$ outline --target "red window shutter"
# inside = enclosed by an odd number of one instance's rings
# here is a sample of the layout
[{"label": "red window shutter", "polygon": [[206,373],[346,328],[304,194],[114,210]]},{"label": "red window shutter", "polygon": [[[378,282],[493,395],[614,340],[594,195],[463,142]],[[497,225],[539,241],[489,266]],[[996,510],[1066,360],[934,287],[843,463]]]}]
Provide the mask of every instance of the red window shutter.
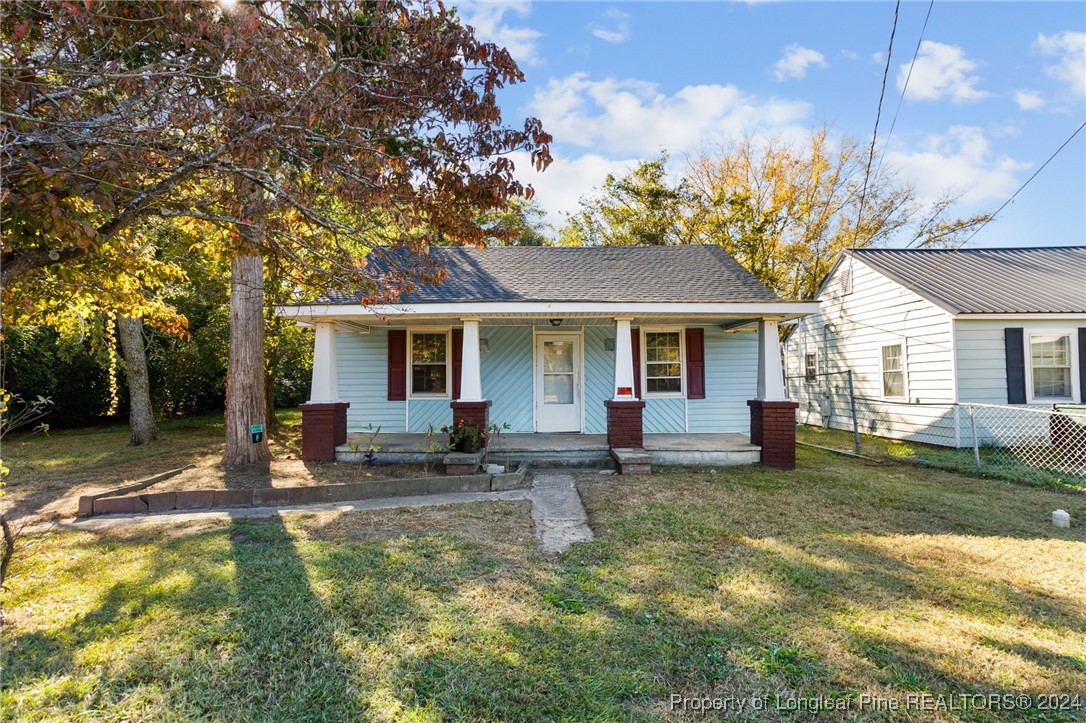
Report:
[{"label": "red window shutter", "polygon": [[452,399],[457,401],[460,397],[461,391],[462,362],[463,358],[463,329],[452,329],[452,378],[451,382],[452,394]]},{"label": "red window shutter", "polygon": [[635,398],[642,399],[641,386],[641,356],[640,333],[639,328],[631,328],[631,341],[633,368]]},{"label": "red window shutter", "polygon": [[389,330],[387,335],[388,339],[388,351],[387,355],[388,363],[387,398],[391,401],[406,400],[407,370],[407,330]]},{"label": "red window shutter", "polygon": [[685,333],[686,337],[687,399],[705,399],[705,377],[704,332],[703,328],[686,328]]}]

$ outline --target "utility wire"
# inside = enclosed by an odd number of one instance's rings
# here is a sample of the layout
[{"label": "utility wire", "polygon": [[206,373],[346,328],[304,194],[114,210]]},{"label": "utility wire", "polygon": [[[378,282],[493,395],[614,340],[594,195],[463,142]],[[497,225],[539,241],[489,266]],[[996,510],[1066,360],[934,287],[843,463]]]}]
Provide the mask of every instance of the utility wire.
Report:
[{"label": "utility wire", "polygon": [[862,224],[862,218],[866,197],[867,188],[871,173],[871,167],[874,160],[878,129],[880,123],[882,106],[885,94],[888,75],[891,63],[893,43],[899,16],[900,0],[896,0],[894,16],[887,52],[887,56],[883,74],[881,87],[874,128],[869,151],[869,156],[865,171],[864,181],[861,193],[856,229],[858,232]]},{"label": "utility wire", "polygon": [[880,155],[879,162],[874,174],[877,177],[886,155],[886,151],[891,136],[896,126],[896,122],[904,100],[915,65],[931,15],[935,0],[930,0],[929,6],[925,18],[909,68],[889,130],[885,137],[883,153]]},{"label": "utility wire", "polygon": [[1030,182],[1036,178],[1045,167],[1086,127],[1086,121],[1084,121],[1056,150],[1002,205],[989,215],[987,219],[982,223],[960,244],[954,250],[956,251],[962,248],[1005,208],[1014,201],[1018,194],[1028,186]]}]

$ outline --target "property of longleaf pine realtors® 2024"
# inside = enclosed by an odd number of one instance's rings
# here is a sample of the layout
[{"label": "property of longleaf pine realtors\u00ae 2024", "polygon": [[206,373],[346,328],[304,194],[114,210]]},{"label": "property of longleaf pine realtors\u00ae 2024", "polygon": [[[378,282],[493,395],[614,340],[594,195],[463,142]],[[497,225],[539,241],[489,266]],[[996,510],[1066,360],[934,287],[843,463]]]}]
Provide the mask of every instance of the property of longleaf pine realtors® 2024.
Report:
[{"label": "property of longleaf pine realtors\u00ae 2024", "polygon": [[933,711],[966,711],[975,710],[1006,711],[1023,710],[1080,711],[1086,708],[1086,698],[1078,695],[1061,694],[1032,696],[1025,694],[955,694],[941,695],[926,693],[910,693],[901,698],[883,697],[864,694],[853,697],[818,696],[797,698],[786,698],[778,696],[754,696],[747,698],[735,696],[692,698],[674,694],[670,697],[670,710],[709,712],[734,712],[774,710],[781,711],[889,711],[910,710]]}]

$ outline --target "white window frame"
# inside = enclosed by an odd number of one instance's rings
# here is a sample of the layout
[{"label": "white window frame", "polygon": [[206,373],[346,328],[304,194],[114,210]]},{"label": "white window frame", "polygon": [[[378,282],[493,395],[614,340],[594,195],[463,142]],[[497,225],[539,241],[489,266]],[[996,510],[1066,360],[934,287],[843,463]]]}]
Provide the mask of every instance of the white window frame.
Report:
[{"label": "white window frame", "polygon": [[[819,351],[817,347],[812,350],[805,349],[801,361],[801,366],[803,381],[807,384],[813,384],[817,383],[820,366]],[[813,379],[807,376],[807,356],[812,355],[816,358],[814,366],[815,372]]]},{"label": "white window frame", "polygon": [[[1081,398],[1081,391],[1079,387],[1077,329],[1035,329],[1026,331],[1023,335],[1026,384],[1026,398],[1028,404],[1047,405],[1058,403],[1075,403]],[[1033,338],[1042,336],[1068,336],[1071,385],[1071,397],[1034,397],[1032,355],[1031,350]]]},{"label": "white window frame", "polygon": [[[408,329],[408,360],[406,372],[406,381],[408,392],[408,399],[414,400],[437,399],[451,399],[453,385],[452,372],[452,360],[453,354],[451,334],[452,329],[448,327],[420,327],[418,328]],[[413,349],[414,335],[419,334],[440,334],[445,333],[446,339],[446,359],[445,363],[446,385],[446,392],[442,394],[421,392],[416,394],[413,387],[414,347]]]},{"label": "white window frame", "polygon": [[[685,331],[685,326],[653,326],[649,327],[641,327],[639,336],[640,348],[640,367],[642,398],[686,398],[687,393]],[[678,333],[679,337],[680,359],[680,392],[649,392],[647,386],[647,333]]]},{"label": "white window frame", "polygon": [[[909,385],[907,351],[907,338],[902,337],[886,342],[880,343],[877,348],[877,357],[879,372],[878,382],[880,399],[899,401],[907,401],[909,397]],[[888,371],[884,369],[882,352],[886,347],[900,346],[901,354],[902,394],[901,396],[889,396],[885,394],[884,374]]]}]

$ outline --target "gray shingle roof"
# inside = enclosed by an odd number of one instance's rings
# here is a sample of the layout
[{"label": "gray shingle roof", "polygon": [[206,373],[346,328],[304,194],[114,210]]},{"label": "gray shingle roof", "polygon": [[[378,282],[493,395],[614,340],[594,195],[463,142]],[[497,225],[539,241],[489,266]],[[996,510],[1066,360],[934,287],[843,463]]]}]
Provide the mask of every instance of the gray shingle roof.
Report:
[{"label": "gray shingle roof", "polygon": [[928,249],[859,249],[846,252],[954,314],[987,313],[1086,313],[1086,246],[1071,247],[970,249],[958,250]]},{"label": "gray shingle roof", "polygon": [[[446,282],[438,285],[421,285],[400,299],[405,303],[464,302],[468,301],[507,302],[775,302],[781,300],[721,248],[713,245],[629,247],[507,247],[484,249],[457,247],[432,247],[429,256],[448,271]],[[336,304],[358,303],[359,294],[327,294],[316,302]],[[376,261],[370,265],[377,275],[387,272],[388,263]]]}]

